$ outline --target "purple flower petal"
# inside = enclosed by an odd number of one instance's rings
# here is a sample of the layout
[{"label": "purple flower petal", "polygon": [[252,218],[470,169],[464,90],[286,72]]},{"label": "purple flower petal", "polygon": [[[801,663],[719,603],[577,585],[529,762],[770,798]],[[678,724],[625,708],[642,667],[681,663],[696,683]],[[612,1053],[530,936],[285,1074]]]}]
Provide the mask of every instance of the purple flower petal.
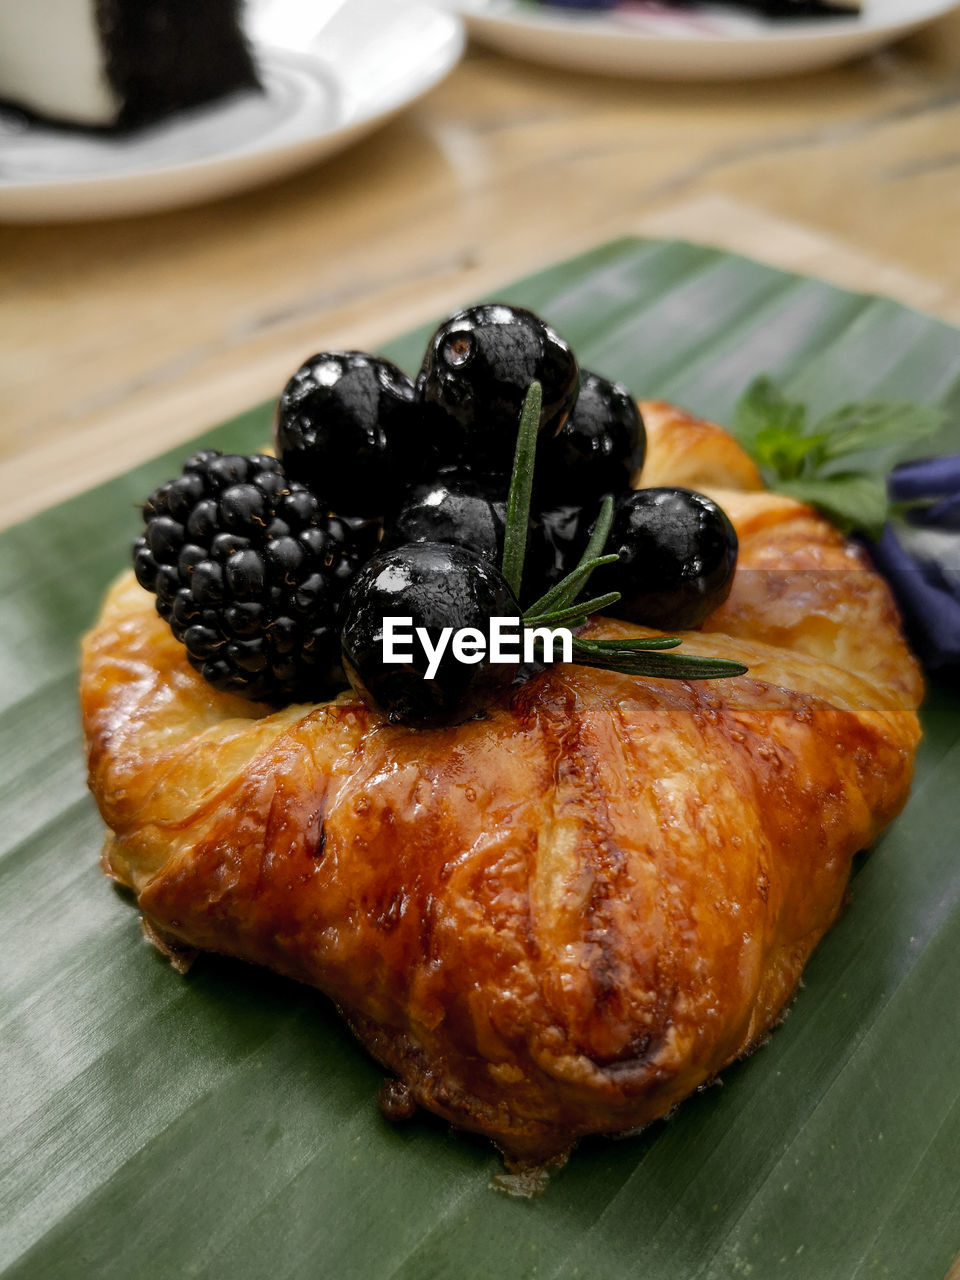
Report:
[{"label": "purple flower petal", "polygon": [[926,498],[947,497],[960,498],[960,453],[905,463],[895,468],[888,479],[888,491],[892,500],[900,502]]},{"label": "purple flower petal", "polygon": [[949,552],[939,560],[921,559],[908,553],[891,527],[887,524],[879,542],[871,545],[871,552],[878,567],[890,583],[904,616],[910,637],[924,664],[933,670],[960,663],[960,535],[944,540]]}]

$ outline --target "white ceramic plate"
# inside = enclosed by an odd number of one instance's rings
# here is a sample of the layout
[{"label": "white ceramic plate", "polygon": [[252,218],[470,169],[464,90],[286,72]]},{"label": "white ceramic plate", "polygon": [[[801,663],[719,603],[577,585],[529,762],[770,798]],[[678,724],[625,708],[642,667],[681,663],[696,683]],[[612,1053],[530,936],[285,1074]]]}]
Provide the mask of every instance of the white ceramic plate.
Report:
[{"label": "white ceramic plate", "polygon": [[245,93],[122,138],[53,129],[0,110],[0,220],[21,221],[99,218],[163,210],[226,195],[276,179],[342,149],[430,89],[454,67],[462,52],[465,33],[458,17],[419,0],[257,0],[250,24],[265,93]]},{"label": "white ceramic plate", "polygon": [[518,0],[447,0],[448,5],[465,17],[471,34],[500,50],[540,62],[591,72],[669,79],[726,79],[772,76],[824,67],[868,52],[960,6],[957,0],[866,0],[861,16],[779,21],[707,4],[686,14],[663,0],[622,0],[615,10],[591,13],[544,7]]}]

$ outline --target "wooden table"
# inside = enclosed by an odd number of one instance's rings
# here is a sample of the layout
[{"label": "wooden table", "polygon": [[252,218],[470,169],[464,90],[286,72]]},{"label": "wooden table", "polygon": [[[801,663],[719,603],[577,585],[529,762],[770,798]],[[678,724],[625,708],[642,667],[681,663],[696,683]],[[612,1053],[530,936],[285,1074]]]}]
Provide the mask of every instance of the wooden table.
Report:
[{"label": "wooden table", "polygon": [[677,235],[742,250],[780,265],[816,272],[851,287],[885,292],[949,319],[960,321],[960,13],[873,59],[814,76],[739,85],[648,84],[560,74],[475,49],[451,78],[401,118],[349,153],[280,185],[204,208],[110,223],[0,228],[0,523],[10,523],[193,435],[201,428],[274,394],[302,358],[325,345],[375,347],[379,340],[548,261],[628,230]]}]

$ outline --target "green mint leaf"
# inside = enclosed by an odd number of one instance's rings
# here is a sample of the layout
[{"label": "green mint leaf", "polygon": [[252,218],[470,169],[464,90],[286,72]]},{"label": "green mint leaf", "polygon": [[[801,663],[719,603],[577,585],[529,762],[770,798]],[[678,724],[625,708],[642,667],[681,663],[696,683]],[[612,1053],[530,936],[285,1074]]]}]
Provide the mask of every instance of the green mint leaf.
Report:
[{"label": "green mint leaf", "polygon": [[801,478],[777,485],[778,491],[817,508],[835,523],[845,532],[860,530],[875,538],[879,537],[889,511],[885,477],[858,472],[828,476]]},{"label": "green mint leaf", "polygon": [[769,486],[775,487],[778,481],[793,479],[814,467],[823,443],[823,435],[803,436],[790,434],[778,428],[772,428],[759,433],[756,442],[755,460]]},{"label": "green mint leaf", "polygon": [[828,474],[861,470],[884,476],[899,462],[914,455],[918,444],[938,433],[947,422],[947,414],[933,406],[894,401],[865,401],[843,406],[825,416],[815,427],[822,440],[816,465],[819,473]]},{"label": "green mint leaf", "polygon": [[775,488],[778,481],[799,476],[807,466],[809,456],[819,447],[820,437],[809,433],[805,405],[789,399],[771,378],[761,375],[751,384],[736,406],[731,426],[732,432],[756,463],[769,487]]},{"label": "green mint leaf", "polygon": [[755,378],[735,409],[731,430],[758,466],[768,487],[815,506],[847,532],[857,528],[877,537],[891,509],[886,495],[886,476],[894,465],[916,454],[919,443],[936,435],[945,424],[946,415],[938,408],[906,402],[870,400],[844,405],[810,425],[804,405],[790,400],[770,377]]},{"label": "green mint leaf", "polygon": [[802,403],[791,401],[768,375],[761,375],[754,380],[744,393],[735,408],[732,425],[732,432],[747,451],[753,454],[759,437],[763,434],[783,435],[788,437],[803,436],[806,430],[806,410]]}]

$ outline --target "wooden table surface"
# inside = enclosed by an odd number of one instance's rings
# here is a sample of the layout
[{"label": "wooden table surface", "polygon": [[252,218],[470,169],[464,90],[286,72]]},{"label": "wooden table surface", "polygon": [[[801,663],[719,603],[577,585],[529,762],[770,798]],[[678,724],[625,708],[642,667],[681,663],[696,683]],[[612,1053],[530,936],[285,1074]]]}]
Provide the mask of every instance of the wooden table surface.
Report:
[{"label": "wooden table surface", "polygon": [[637,230],[715,243],[854,287],[890,294],[948,319],[960,320],[960,13],[866,61],[816,75],[741,85],[646,84],[557,73],[474,49],[451,77],[409,112],[350,152],[279,185],[205,207],[149,217],[101,223],[0,228],[0,524],[13,522],[191,436],[206,426],[274,394],[304,356],[326,346],[375,347],[378,341],[528,270],[614,235]]}]

